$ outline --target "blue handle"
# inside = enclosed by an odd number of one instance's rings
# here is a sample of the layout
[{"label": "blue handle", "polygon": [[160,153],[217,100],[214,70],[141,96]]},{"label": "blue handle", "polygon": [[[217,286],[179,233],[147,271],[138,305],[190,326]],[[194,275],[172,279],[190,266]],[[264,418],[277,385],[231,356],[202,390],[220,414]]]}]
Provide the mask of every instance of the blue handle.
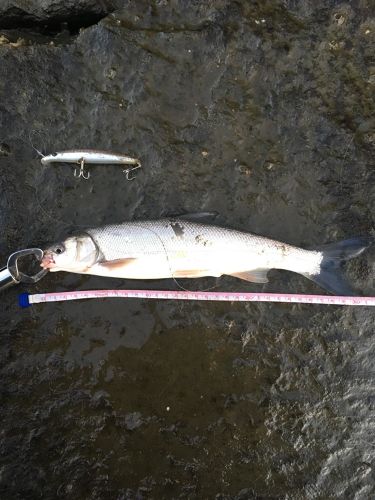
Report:
[{"label": "blue handle", "polygon": [[25,293],[19,294],[19,303],[20,307],[25,308],[26,308],[32,305],[30,304],[29,299],[29,295],[26,291]]}]

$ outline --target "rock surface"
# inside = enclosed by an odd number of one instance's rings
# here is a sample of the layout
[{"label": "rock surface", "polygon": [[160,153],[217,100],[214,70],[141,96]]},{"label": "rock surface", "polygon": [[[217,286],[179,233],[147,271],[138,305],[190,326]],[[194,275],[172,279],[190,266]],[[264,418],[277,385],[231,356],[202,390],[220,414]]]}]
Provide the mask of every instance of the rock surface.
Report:
[{"label": "rock surface", "polygon": [[[143,0],[118,2],[1,2],[0,45],[0,230],[0,253],[4,261],[14,249],[46,244],[76,228],[138,218],[197,211],[219,211],[221,223],[303,246],[311,246],[373,231],[375,122],[374,85],[375,19],[369,2],[268,0],[264,2]],[[21,311],[15,303],[21,286],[2,295],[1,389],[2,393],[1,498],[287,498],[374,498],[373,445],[374,312],[367,309],[259,304],[243,305],[132,301],[106,301],[52,304]],[[76,180],[71,165],[42,166],[36,149],[44,153],[73,148],[109,149],[140,158],[143,166],[134,181],[128,182],[119,167],[92,166],[90,182]],[[174,281],[137,283],[60,274],[48,276],[29,292],[124,287],[176,288]],[[348,265],[347,274],[361,292],[373,295],[374,249]],[[264,290],[309,293],[321,291],[305,278],[275,270]],[[260,287],[226,277],[183,282],[185,288],[256,291]],[[87,12],[95,13],[95,24],[84,21]],[[54,29],[41,29],[44,22]]]},{"label": "rock surface", "polygon": [[29,27],[39,27],[44,24],[65,22],[72,23],[76,23],[80,17],[84,25],[91,24],[87,21],[91,20],[92,24],[111,12],[115,9],[114,3],[109,0],[93,1],[95,0],[67,0],[63,1],[59,0],[2,0],[0,3],[0,28]]}]

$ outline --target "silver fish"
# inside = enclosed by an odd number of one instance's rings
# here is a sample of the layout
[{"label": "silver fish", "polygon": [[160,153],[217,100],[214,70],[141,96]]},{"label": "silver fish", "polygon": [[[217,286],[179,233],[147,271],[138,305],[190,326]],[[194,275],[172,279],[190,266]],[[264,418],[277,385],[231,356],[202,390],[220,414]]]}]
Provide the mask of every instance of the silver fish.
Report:
[{"label": "silver fish", "polygon": [[229,275],[255,283],[268,283],[267,272],[273,268],[291,271],[302,275],[314,281],[329,292],[340,295],[352,295],[353,291],[340,272],[341,262],[357,256],[362,253],[371,242],[369,237],[354,238],[313,250],[307,250],[253,234],[187,220],[183,218],[129,222],[88,230],[54,245],[45,250],[41,266],[53,272],[60,271],[129,279],[194,278],[209,276]]}]

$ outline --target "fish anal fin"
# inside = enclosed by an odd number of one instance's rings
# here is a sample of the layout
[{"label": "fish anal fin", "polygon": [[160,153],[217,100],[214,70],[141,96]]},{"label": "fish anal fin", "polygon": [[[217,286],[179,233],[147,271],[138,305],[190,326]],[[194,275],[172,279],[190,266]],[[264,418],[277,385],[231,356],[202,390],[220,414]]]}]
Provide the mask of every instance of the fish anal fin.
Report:
[{"label": "fish anal fin", "polygon": [[196,278],[200,277],[209,276],[211,275],[209,270],[205,269],[197,269],[195,270],[177,270],[173,272],[173,277],[176,278]]},{"label": "fish anal fin", "polygon": [[268,281],[267,275],[268,269],[257,268],[259,269],[257,269],[252,270],[248,271],[244,271],[236,273],[230,273],[230,276],[233,276],[246,281],[257,283],[267,283]]},{"label": "fish anal fin", "polygon": [[133,263],[138,259],[134,258],[125,258],[123,259],[118,259],[110,261],[104,261],[100,263],[100,266],[105,268],[109,270],[119,270],[124,268]]}]

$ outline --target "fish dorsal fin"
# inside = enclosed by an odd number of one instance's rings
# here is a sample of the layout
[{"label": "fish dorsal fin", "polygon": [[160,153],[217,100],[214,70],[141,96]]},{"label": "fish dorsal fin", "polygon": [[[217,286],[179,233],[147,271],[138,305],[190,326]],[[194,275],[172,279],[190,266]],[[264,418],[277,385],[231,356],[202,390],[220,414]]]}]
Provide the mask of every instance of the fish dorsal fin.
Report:
[{"label": "fish dorsal fin", "polygon": [[267,283],[268,281],[267,275],[268,269],[259,268],[253,270],[240,272],[236,273],[231,273],[230,275],[246,281],[257,283]]},{"label": "fish dorsal fin", "polygon": [[180,215],[175,216],[176,219],[180,219],[193,222],[206,223],[214,222],[218,216],[218,212],[199,212],[197,213],[187,213]]}]

